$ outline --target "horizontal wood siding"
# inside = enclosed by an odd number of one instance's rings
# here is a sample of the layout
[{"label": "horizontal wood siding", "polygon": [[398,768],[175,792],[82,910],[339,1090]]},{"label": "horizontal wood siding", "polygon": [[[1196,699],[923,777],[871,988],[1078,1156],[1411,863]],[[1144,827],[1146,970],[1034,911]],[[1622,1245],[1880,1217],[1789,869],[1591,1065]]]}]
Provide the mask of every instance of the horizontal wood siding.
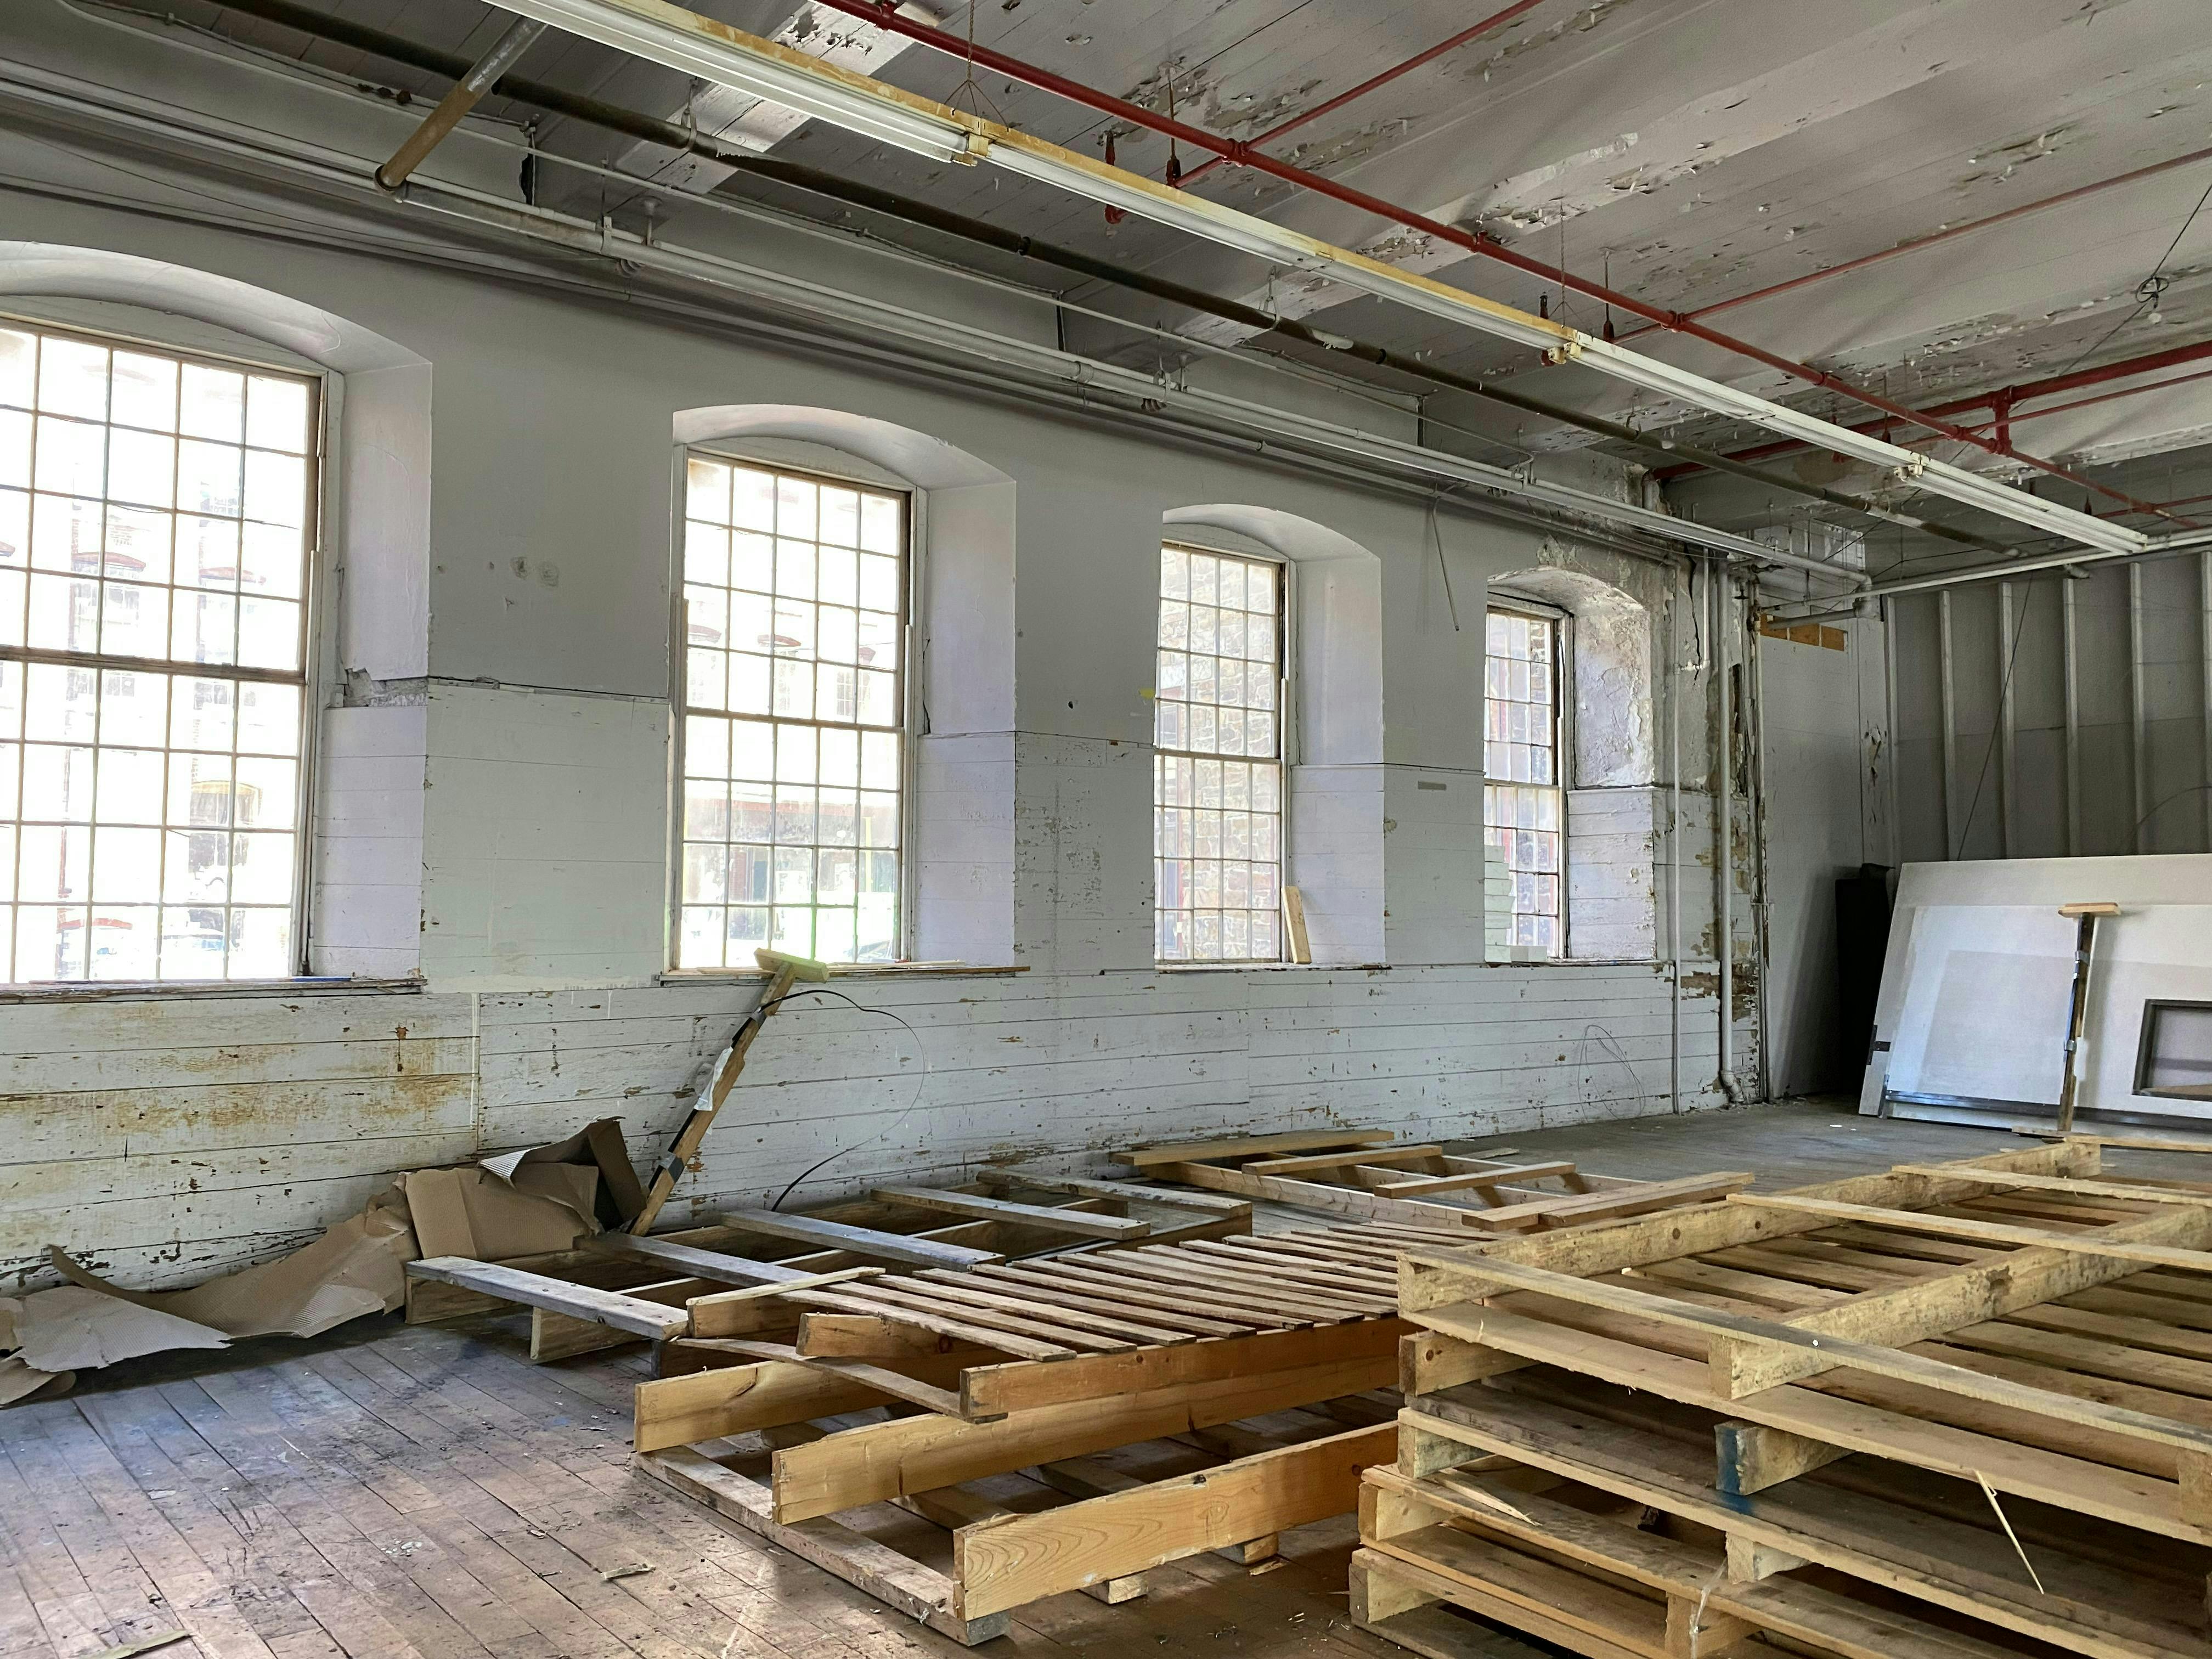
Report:
[{"label": "horizontal wood siding", "polygon": [[[667,1218],[770,1199],[809,1164],[843,1148],[793,1199],[828,1201],[884,1182],[961,1178],[988,1159],[1091,1153],[1144,1139],[1357,1123],[1427,1139],[1495,1134],[1668,1109],[1668,981],[1650,964],[1170,974],[1139,972],[851,980],[839,988],[915,1028],[823,998],[794,1002],[771,1024]],[[594,990],[83,1001],[0,1006],[0,1287],[52,1283],[43,1250],[56,1243],[138,1287],[183,1285],[283,1252],[357,1208],[398,1172],[565,1136],[598,1116],[620,1115],[639,1161],[657,1152],[688,1109],[689,1091],[758,991],[750,982],[629,986]],[[1711,999],[1685,997],[1685,1078],[1702,1079],[1715,1052]]]}]

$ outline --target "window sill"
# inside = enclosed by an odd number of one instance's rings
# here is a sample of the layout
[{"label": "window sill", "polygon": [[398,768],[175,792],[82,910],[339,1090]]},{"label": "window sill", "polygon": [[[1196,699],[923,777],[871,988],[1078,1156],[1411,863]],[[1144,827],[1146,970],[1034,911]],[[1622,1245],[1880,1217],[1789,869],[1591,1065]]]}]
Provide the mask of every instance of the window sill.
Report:
[{"label": "window sill", "polygon": [[280,980],[228,981],[82,981],[0,985],[0,1006],[110,1000],[245,999],[336,995],[398,995],[423,994],[427,983],[420,977],[380,979],[347,976],[302,977]]},{"label": "window sill", "polygon": [[[1030,972],[1028,965],[978,965],[953,962],[905,962],[867,964],[830,963],[830,978],[962,977],[1008,975]],[[772,971],[757,967],[665,970],[655,975],[655,984],[676,984],[768,980]]]}]

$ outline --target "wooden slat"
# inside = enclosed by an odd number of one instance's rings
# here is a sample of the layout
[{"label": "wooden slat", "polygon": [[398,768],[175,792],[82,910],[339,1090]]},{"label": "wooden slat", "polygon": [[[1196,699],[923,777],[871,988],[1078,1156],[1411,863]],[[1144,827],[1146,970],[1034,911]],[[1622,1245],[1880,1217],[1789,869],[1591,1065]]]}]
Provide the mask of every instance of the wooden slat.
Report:
[{"label": "wooden slat", "polygon": [[961,1267],[1004,1260],[1000,1253],[771,1211],[744,1209],[720,1213],[716,1218],[722,1224],[745,1231],[787,1239],[881,1261],[921,1267]]},{"label": "wooden slat", "polygon": [[961,1399],[957,1392],[931,1384],[894,1370],[857,1358],[802,1354],[796,1346],[751,1340],[727,1339],[686,1339],[678,1345],[691,1351],[731,1355],[745,1360],[797,1363],[933,1412],[957,1417],[963,1414]]},{"label": "wooden slat", "polygon": [[410,1276],[465,1288],[503,1300],[545,1310],[655,1340],[681,1334],[690,1325],[685,1310],[494,1264],[460,1257],[422,1258],[406,1265]]},{"label": "wooden slat", "polygon": [[1118,1155],[1121,1162],[1142,1169],[1164,1164],[1236,1157],[1249,1157],[1385,1145],[1395,1139],[1391,1132],[1305,1131],[1206,1141],[1147,1146]]},{"label": "wooden slat", "polygon": [[[641,1454],[868,1409],[894,1398],[884,1390],[792,1358],[753,1361],[638,1382],[633,1395],[635,1448]],[[956,1385],[964,1358],[957,1355],[915,1357],[907,1367],[910,1378],[945,1389]]]},{"label": "wooden slat", "polygon": [[770,1318],[787,1318],[793,1310],[777,1308],[777,1300],[786,1291],[814,1289],[881,1275],[884,1268],[864,1267],[809,1274],[766,1285],[745,1287],[692,1297],[686,1304],[690,1316],[690,1335],[695,1337],[741,1336],[767,1328]]},{"label": "wooden slat", "polygon": [[908,1313],[955,1320],[987,1329],[1006,1332],[1076,1352],[1112,1352],[1134,1346],[1128,1339],[1103,1335],[1043,1317],[1004,1311],[939,1293],[936,1289],[908,1280],[856,1286],[846,1294],[879,1312],[896,1318]]},{"label": "wooden slat", "polygon": [[1375,1190],[1386,1196],[1404,1197],[1457,1190],[1489,1188],[1559,1176],[1574,1172],[1577,1166],[1570,1161],[1513,1166],[1508,1165],[1484,1171],[1410,1178],[1378,1186]]},{"label": "wooden slat", "polygon": [[1361,1471],[1395,1453],[1395,1424],[1347,1432],[1229,1462],[1201,1474],[1162,1480],[1038,1514],[1006,1516],[961,1529],[955,1536],[955,1571],[961,1585],[962,1607],[971,1617],[1011,1609],[1039,1598],[1349,1511],[1356,1506]]},{"label": "wooden slat", "polygon": [[757,1261],[653,1237],[610,1231],[583,1241],[583,1248],[592,1253],[639,1261],[716,1282],[748,1287],[806,1279],[805,1272],[771,1262]]},{"label": "wooden slat", "polygon": [[1214,1194],[1166,1191],[1138,1183],[1036,1172],[1018,1165],[1012,1168],[984,1170],[977,1174],[977,1183],[1000,1189],[1026,1189],[1062,1193],[1075,1196],[1127,1201],[1136,1200],[1171,1207],[1201,1211],[1224,1218],[1249,1217],[1252,1208],[1250,1201]]},{"label": "wooden slat", "polygon": [[[2025,1171],[1975,1171],[1971,1177],[1979,1184],[1996,1188],[2027,1189],[2085,1197],[2114,1199],[2147,1204],[2203,1206],[2212,1202],[2212,1194],[2191,1188],[2173,1188],[2148,1184],[2050,1176]],[[1954,1177],[1961,1176],[1963,1165],[1900,1164],[1894,1167],[1893,1173]]]},{"label": "wooden slat", "polygon": [[1261,1175],[1283,1175],[1325,1170],[1359,1164],[1380,1166],[1420,1162],[1443,1156],[1441,1146],[1430,1144],[1392,1147],[1382,1152],[1359,1151],[1341,1152],[1255,1160],[1240,1166],[1248,1173]]},{"label": "wooden slat", "polygon": [[908,1324],[951,1338],[957,1342],[991,1346],[1020,1358],[1046,1359],[1068,1357],[1076,1351],[1069,1346],[923,1310],[865,1300],[839,1290],[790,1291],[790,1299],[799,1304],[841,1312],[900,1319]]},{"label": "wooden slat", "polygon": [[1921,1212],[1783,1196],[1735,1194],[1729,1201],[1859,1221],[1873,1226],[2006,1245],[2031,1246],[2073,1251],[2197,1273],[2212,1273],[2212,1252],[2151,1243],[2117,1242],[2092,1234],[2081,1235],[1984,1221],[1968,1217],[1928,1215]]},{"label": "wooden slat", "polygon": [[1022,1204],[1003,1199],[908,1186],[894,1186],[872,1188],[872,1197],[880,1202],[900,1204],[981,1219],[1006,1221],[1084,1237],[1120,1240],[1146,1236],[1152,1230],[1149,1221],[1073,1210]]},{"label": "wooden slat", "polygon": [[1494,1230],[1527,1225],[1551,1227],[1571,1226],[1603,1218],[1631,1216],[1662,1207],[1691,1205],[1723,1197],[1756,1180],[1753,1171],[1729,1171],[1607,1188],[1585,1194],[1548,1195],[1521,1204],[1474,1212],[1480,1225]]},{"label": "wooden slat", "polygon": [[1003,1286],[975,1284],[972,1274],[954,1274],[940,1270],[929,1270],[915,1277],[930,1285],[933,1294],[956,1302],[1036,1319],[1044,1322],[1152,1346],[1181,1344],[1196,1340],[1191,1333],[1140,1323],[1127,1315],[1102,1314],[1069,1306],[1061,1298],[1022,1294]]},{"label": "wooden slat", "polygon": [[1126,1300],[1133,1305],[1187,1310],[1201,1316],[1258,1328],[1281,1328],[1312,1322],[1307,1317],[1256,1308],[1243,1299],[1207,1293],[1186,1286],[1165,1286],[1148,1279],[1139,1279],[1106,1267],[1103,1255],[1079,1261],[1064,1258],[1025,1267],[1023,1272],[1090,1289],[1100,1297]]},{"label": "wooden slat", "polygon": [[1018,1267],[991,1266],[971,1270],[969,1277],[981,1285],[1006,1285],[1049,1297],[1054,1305],[1136,1320],[1192,1336],[1227,1336],[1245,1334],[1250,1325],[1201,1317],[1164,1297],[1139,1300],[1125,1296],[1097,1293],[1084,1281],[1057,1278]]}]

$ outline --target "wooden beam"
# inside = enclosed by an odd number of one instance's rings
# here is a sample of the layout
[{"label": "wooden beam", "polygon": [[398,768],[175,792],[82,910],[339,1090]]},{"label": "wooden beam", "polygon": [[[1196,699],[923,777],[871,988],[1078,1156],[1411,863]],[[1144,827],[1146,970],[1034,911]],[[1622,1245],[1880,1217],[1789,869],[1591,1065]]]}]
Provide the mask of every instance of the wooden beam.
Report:
[{"label": "wooden beam", "polygon": [[802,1357],[898,1360],[913,1355],[962,1353],[971,1357],[969,1364],[989,1364],[1002,1358],[1002,1354],[917,1328],[888,1316],[811,1311],[799,1316],[795,1347]]},{"label": "wooden beam", "polygon": [[961,1413],[958,1394],[885,1367],[878,1366],[859,1358],[803,1355],[796,1347],[758,1341],[726,1339],[685,1340],[683,1346],[735,1356],[744,1360],[800,1364],[809,1368],[939,1413],[957,1416]]},{"label": "wooden beam", "polygon": [[745,1231],[798,1241],[823,1249],[911,1266],[957,1267],[1005,1260],[999,1253],[773,1211],[743,1209],[721,1213],[715,1218],[721,1224]]},{"label": "wooden beam", "polygon": [[[634,1390],[634,1446],[641,1453],[862,1410],[887,1402],[887,1391],[793,1360],[760,1361],[642,1382]],[[961,1360],[955,1355],[939,1358],[915,1356],[908,1366],[914,1379],[946,1388],[956,1382]]]},{"label": "wooden beam", "polygon": [[[784,1448],[775,1452],[774,1481],[777,1516],[786,1521],[831,1513],[912,1492],[953,1485],[1067,1456],[1081,1455],[1358,1392],[1376,1385],[1377,1361],[1356,1358],[1249,1377],[1175,1386],[1112,1399],[1087,1400],[1021,1412],[995,1423],[963,1422],[931,1414],[850,1429],[811,1444]],[[1379,1364],[1385,1382],[1391,1364],[1387,1356]]]},{"label": "wooden beam", "polygon": [[1765,1425],[1731,1420],[1715,1425],[1718,1491],[1728,1495],[1746,1497],[1850,1455],[1845,1449],[1790,1433]]},{"label": "wooden beam", "polygon": [[1271,1154],[1387,1145],[1395,1138],[1392,1132],[1305,1131],[1216,1140],[1148,1146],[1120,1155],[1120,1161],[1141,1169],[1158,1165],[1233,1157],[1254,1157]]},{"label": "wooden beam", "polygon": [[796,970],[785,967],[775,971],[756,1005],[714,1063],[708,1085],[690,1111],[655,1171],[636,1213],[629,1220],[629,1230],[638,1237],[648,1234],[683,1172],[692,1163],[744,1066],[750,1050],[769,1018],[774,1014],[793,989]]},{"label": "wooden beam", "polygon": [[1148,1221],[1086,1212],[1023,1204],[998,1198],[915,1187],[896,1186],[872,1188],[871,1196],[878,1202],[899,1204],[980,1219],[1005,1221],[1084,1237],[1119,1240],[1146,1236],[1152,1230]]},{"label": "wooden beam", "polygon": [[408,1275],[472,1290],[507,1301],[543,1309],[658,1340],[680,1334],[689,1328],[689,1315],[684,1310],[469,1258],[441,1257],[421,1259],[407,1264]]},{"label": "wooden beam", "polygon": [[1577,1225],[1600,1219],[1632,1216],[1656,1209],[1691,1205],[1722,1198],[1756,1180],[1753,1171],[1732,1171],[1608,1188],[1588,1194],[1547,1195],[1516,1205],[1474,1212],[1480,1226],[1498,1230],[1524,1226],[1559,1227]]},{"label": "wooden beam", "polygon": [[770,1262],[755,1261],[651,1237],[611,1231],[584,1240],[582,1248],[594,1254],[636,1260],[720,1283],[748,1287],[806,1279],[805,1272]]},{"label": "wooden beam", "polygon": [[971,1618],[1006,1610],[1046,1596],[1211,1550],[1230,1547],[1286,1528],[1349,1512],[1357,1505],[1361,1472],[1394,1455],[1395,1425],[1358,1430],[1232,1462],[1200,1474],[1162,1480],[1036,1514],[1008,1516],[963,1528],[954,1535],[955,1568],[963,1612]]},{"label": "wooden beam", "polygon": [[[2109,1198],[2149,1204],[2205,1206],[2212,1203],[2212,1193],[2126,1182],[2063,1177],[2019,1171],[1976,1172],[1972,1177],[1978,1185],[2003,1189],[2033,1189],[2077,1196]],[[1905,1164],[1894,1167],[1897,1173],[1956,1177],[1960,1166]]]}]

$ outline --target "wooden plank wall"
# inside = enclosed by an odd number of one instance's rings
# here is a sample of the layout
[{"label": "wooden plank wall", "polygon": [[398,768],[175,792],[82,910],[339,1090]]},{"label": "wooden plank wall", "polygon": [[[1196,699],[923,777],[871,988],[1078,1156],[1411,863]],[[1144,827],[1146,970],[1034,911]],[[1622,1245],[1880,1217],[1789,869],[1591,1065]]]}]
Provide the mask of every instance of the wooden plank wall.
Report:
[{"label": "wooden plank wall", "polygon": [[[1150,1138],[1340,1124],[1389,1127],[1414,1138],[1487,1134],[1667,1109],[1668,986],[1663,972],[1644,964],[858,979],[839,987],[872,1007],[896,1010],[920,1035],[825,999],[787,1008],[764,1036],[669,1220],[720,1204],[763,1202],[815,1160],[847,1146],[793,1201],[827,1201],[883,1180],[958,1179],[984,1158],[1095,1152]],[[57,1243],[143,1288],[185,1284],[282,1252],[359,1207],[396,1172],[564,1136],[599,1115],[623,1117],[640,1161],[659,1148],[687,1108],[680,1091],[723,1043],[757,988],[750,985],[672,984],[556,992],[274,996],[15,1004],[0,1007],[0,1290],[52,1282],[42,1251]],[[1685,997],[1686,1078],[1708,1072],[1715,1047],[1711,997]]]}]

